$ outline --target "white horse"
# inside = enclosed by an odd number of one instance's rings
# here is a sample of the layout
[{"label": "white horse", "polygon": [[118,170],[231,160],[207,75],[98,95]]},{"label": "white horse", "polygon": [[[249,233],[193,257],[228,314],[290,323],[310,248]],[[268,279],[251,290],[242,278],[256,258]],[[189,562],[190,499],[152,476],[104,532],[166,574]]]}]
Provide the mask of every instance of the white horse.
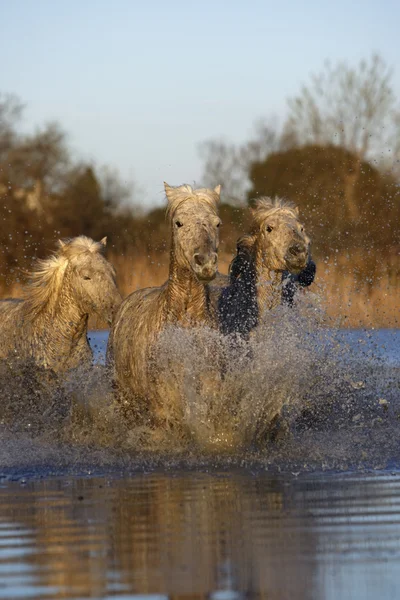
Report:
[{"label": "white horse", "polygon": [[110,322],[114,313],[122,299],[116,286],[114,267],[101,255],[106,243],[106,237],[97,243],[84,235],[71,240],[59,241],[59,247],[55,254],[49,258],[37,261],[36,267],[31,274],[22,299],[0,301],[0,358],[15,357],[23,359],[33,359],[36,364],[59,371],[64,371],[82,364],[89,364],[92,358],[92,353],[87,339],[88,316],[95,313]]},{"label": "white horse", "polygon": [[[247,334],[253,330],[262,319],[264,313],[279,305],[285,297],[285,289],[284,274],[301,274],[306,279],[305,269],[311,272],[311,267],[316,265],[310,263],[309,250],[310,240],[300,219],[298,208],[291,203],[280,199],[258,198],[251,209],[252,219],[249,233],[241,237],[237,243],[237,254],[230,266],[230,276],[225,286],[223,286],[223,276],[220,277],[220,287],[213,291],[213,299],[218,306],[219,324],[222,332]],[[307,280],[305,286],[312,282],[315,269]]]},{"label": "white horse", "polygon": [[134,418],[141,418],[144,414],[157,415],[163,420],[164,404],[168,406],[168,398],[160,397],[151,366],[152,350],[159,334],[168,324],[177,324],[183,327],[192,327],[213,322],[208,285],[217,273],[217,256],[220,220],[217,213],[217,207],[220,197],[220,185],[213,189],[193,189],[188,184],[173,188],[165,183],[165,189],[168,202],[167,214],[171,230],[171,242],[169,276],[168,281],[160,287],[142,289],[133,293],[124,300],[118,311],[111,332],[108,345],[108,362],[113,365],[113,372],[120,398],[128,413],[132,411]]}]

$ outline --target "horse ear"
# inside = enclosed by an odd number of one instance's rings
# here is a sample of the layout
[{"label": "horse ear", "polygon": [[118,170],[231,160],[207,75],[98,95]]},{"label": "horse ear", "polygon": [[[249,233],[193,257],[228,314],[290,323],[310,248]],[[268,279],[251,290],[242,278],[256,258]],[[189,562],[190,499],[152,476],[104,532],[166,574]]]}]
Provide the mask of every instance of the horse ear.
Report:
[{"label": "horse ear", "polygon": [[166,196],[169,202],[171,200],[171,196],[173,189],[171,186],[164,181],[164,187],[166,195]]},{"label": "horse ear", "polygon": [[299,216],[299,208],[297,206],[294,208],[294,212],[297,217]]},{"label": "horse ear", "polygon": [[219,183],[214,189],[214,191],[218,196],[219,198],[220,196],[221,190],[221,186]]},{"label": "horse ear", "polygon": [[106,247],[107,241],[107,236],[103,237],[100,241],[100,244],[104,247]]},{"label": "horse ear", "polygon": [[58,242],[59,248],[62,249],[66,246],[66,242],[62,241],[64,240],[59,239]]}]

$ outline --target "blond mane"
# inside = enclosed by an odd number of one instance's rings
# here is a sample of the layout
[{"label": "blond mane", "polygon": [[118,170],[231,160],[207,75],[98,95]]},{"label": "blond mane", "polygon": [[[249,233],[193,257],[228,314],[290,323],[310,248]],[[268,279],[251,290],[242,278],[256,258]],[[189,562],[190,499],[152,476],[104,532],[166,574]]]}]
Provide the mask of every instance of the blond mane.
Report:
[{"label": "blond mane", "polygon": [[206,188],[199,188],[194,190],[190,185],[186,184],[174,187],[164,183],[168,204],[166,212],[166,217],[169,222],[171,222],[177,209],[186,201],[201,202],[209,206],[214,213],[217,214],[217,205],[219,201],[220,186],[218,186],[213,190]]},{"label": "blond mane", "polygon": [[97,253],[101,253],[104,249],[106,242],[106,238],[104,238],[99,242],[96,241],[83,235],[76,237],[58,241],[58,246],[68,258],[73,258],[74,256],[78,256],[83,253],[89,253],[93,254]]},{"label": "blond mane", "polygon": [[72,259],[86,254],[100,253],[103,249],[105,244],[105,237],[101,242],[97,242],[85,236],[80,236],[71,239],[59,240],[57,250],[49,258],[37,260],[33,269],[28,275],[27,282],[23,291],[23,297],[26,302],[26,307],[29,313],[33,316],[38,314],[46,307],[52,311],[54,309],[62,287],[66,270],[69,263]]}]

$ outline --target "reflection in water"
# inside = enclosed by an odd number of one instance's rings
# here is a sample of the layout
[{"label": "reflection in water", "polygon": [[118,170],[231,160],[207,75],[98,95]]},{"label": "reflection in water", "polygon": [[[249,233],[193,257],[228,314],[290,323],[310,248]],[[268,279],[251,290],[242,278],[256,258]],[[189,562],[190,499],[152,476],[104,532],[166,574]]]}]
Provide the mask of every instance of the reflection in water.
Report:
[{"label": "reflection in water", "polygon": [[222,473],[181,473],[174,474],[144,474],[126,478],[63,478],[13,482],[4,480],[0,487],[0,598],[130,598],[132,594],[163,594],[173,598],[225,598],[256,597],[276,599],[395,597],[394,589],[400,582],[397,566],[400,555],[400,481],[398,476],[350,477],[279,478],[264,474]]}]

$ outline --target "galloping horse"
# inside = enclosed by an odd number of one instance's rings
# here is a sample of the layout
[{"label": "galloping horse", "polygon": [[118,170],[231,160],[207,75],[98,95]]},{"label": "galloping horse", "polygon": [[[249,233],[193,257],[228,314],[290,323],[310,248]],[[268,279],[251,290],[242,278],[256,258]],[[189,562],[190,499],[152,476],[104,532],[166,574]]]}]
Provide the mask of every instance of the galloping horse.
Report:
[{"label": "galloping horse", "polygon": [[186,328],[204,324],[212,324],[213,318],[210,302],[208,284],[216,275],[220,220],[217,213],[217,207],[220,197],[220,185],[213,189],[193,189],[188,184],[173,188],[165,184],[166,195],[168,202],[167,215],[171,229],[171,241],[169,275],[168,281],[160,287],[142,289],[134,292],[123,301],[115,318],[109,340],[107,353],[108,361],[112,366],[114,378],[122,402],[127,411],[138,417],[149,411],[152,416],[163,413],[163,404],[167,399],[160,397],[152,375],[151,354],[158,335],[167,325],[176,324]]},{"label": "galloping horse", "polygon": [[302,284],[311,285],[315,272],[315,266],[309,256],[310,241],[299,218],[298,208],[291,203],[280,199],[260,198],[254,201],[250,232],[239,239],[237,243],[237,254],[230,266],[229,285],[222,286],[217,293],[218,311],[220,328],[223,333],[237,332],[246,335],[257,326],[265,312],[279,305],[283,301],[291,302],[294,289],[287,287],[295,285],[291,279],[286,283],[284,275],[288,273],[300,276]]},{"label": "galloping horse", "polygon": [[0,302],[0,358],[15,357],[23,359],[32,358],[37,365],[63,372],[82,364],[89,364],[93,356],[87,338],[88,317],[95,313],[110,322],[115,311],[122,299],[116,286],[114,267],[101,255],[106,243],[106,237],[98,243],[84,236],[65,241],[59,241],[56,253],[49,258],[37,261],[24,292],[24,298],[17,300],[5,300]]}]

